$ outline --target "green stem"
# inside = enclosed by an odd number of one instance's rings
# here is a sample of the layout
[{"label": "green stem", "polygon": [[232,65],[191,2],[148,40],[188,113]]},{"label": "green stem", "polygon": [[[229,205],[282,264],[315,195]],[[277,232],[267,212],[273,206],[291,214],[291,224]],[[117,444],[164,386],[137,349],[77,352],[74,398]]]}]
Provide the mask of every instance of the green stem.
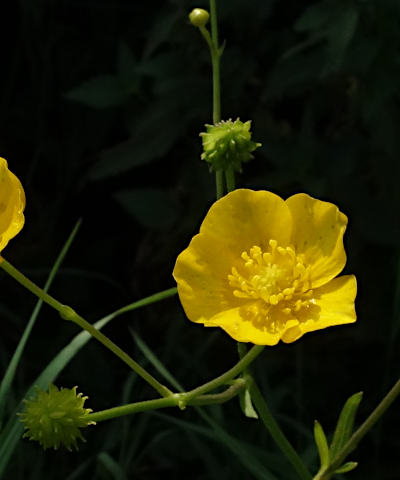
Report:
[{"label": "green stem", "polygon": [[[199,27],[200,31],[207,43],[209,47],[211,59],[212,67],[213,102],[213,123],[214,125],[221,121],[221,99],[220,76],[220,63],[221,51],[218,42],[218,26],[217,21],[216,0],[210,0],[211,33],[211,35],[205,26]],[[216,173],[216,194],[217,200],[224,195],[224,175],[223,171],[219,170]]]},{"label": "green stem", "polygon": [[[270,433],[275,442],[293,466],[301,479],[306,480],[311,480],[311,475],[301,459],[298,455],[281,430],[279,426],[273,417],[260,391],[253,378],[250,368],[246,368],[243,372],[243,377],[247,382],[250,387],[251,398],[264,424]],[[247,355],[247,346],[243,343],[238,342],[237,346],[240,360]]]},{"label": "green stem", "polygon": [[196,397],[189,401],[188,405],[192,405],[199,406],[213,404],[219,404],[224,403],[231,399],[238,394],[247,387],[248,381],[242,378],[237,378],[239,379],[235,379],[233,384],[223,392],[218,394],[207,394]]},{"label": "green stem", "polygon": [[236,365],[227,371],[223,374],[208,382],[186,393],[185,396],[186,401],[188,401],[195,397],[197,397],[218,387],[229,382],[246,369],[264,349],[264,346],[255,345],[239,361]]},{"label": "green stem", "polygon": [[129,304],[125,306],[120,308],[112,313],[106,316],[107,320],[110,320],[124,313],[128,312],[137,308],[149,305],[162,300],[170,297],[177,294],[177,287],[171,288],[149,296]]},{"label": "green stem", "polygon": [[225,176],[227,188],[227,193],[231,192],[236,189],[235,182],[235,175],[234,171],[230,166],[225,172]]},{"label": "green stem", "polygon": [[360,441],[379,419],[400,394],[400,380],[398,380],[393,387],[382,400],[374,410],[358,429],[353,434],[344,446],[333,459],[328,468],[326,468],[321,470],[314,478],[314,480],[327,480],[332,476],[333,472],[341,466],[346,458],[357,446]]},{"label": "green stem", "polygon": [[218,40],[218,26],[217,21],[216,0],[210,0],[210,7],[211,29],[211,37],[212,45],[211,54],[213,77],[213,123],[215,124],[221,121],[221,105],[220,82],[220,54]]},{"label": "green stem", "polygon": [[60,311],[60,315],[67,320],[70,320],[92,335],[97,340],[105,346],[117,356],[150,385],[163,397],[168,397],[174,394],[170,390],[159,382],[149,373],[135,361],[125,352],[107,337],[79,315],[71,308],[67,306],[64,306],[64,310]]},{"label": "green stem", "polygon": [[247,346],[245,343],[239,342],[238,341],[237,345],[239,357],[241,359],[246,355],[248,351]]},{"label": "green stem", "polygon": [[[212,65],[213,100],[213,123],[214,125],[221,121],[221,102],[220,79],[220,57],[218,41],[218,29],[216,5],[216,0],[210,0],[211,33],[211,45],[210,49]],[[224,195],[224,180],[222,171],[216,171],[216,194],[217,200]]]},{"label": "green stem", "polygon": [[123,416],[145,411],[177,406],[177,400],[174,395],[169,397],[139,402],[134,403],[116,407],[89,414],[88,419],[89,417],[90,421],[99,422],[112,419]]},{"label": "green stem", "polygon": [[257,385],[254,381],[250,385],[250,394],[255,407],[261,419],[273,438],[275,442],[292,465],[301,480],[312,480],[312,477],[307,468],[299,456],[285,436],[277,423],[273,417]]},{"label": "green stem", "polygon": [[221,198],[224,194],[224,172],[221,170],[217,170],[216,173],[216,198],[217,200]]},{"label": "green stem", "polygon": [[155,389],[158,393],[164,397],[174,395],[169,389],[160,383],[142,367],[136,362],[125,352],[107,337],[79,315],[70,307],[61,303],[35,284],[3,258],[0,256],[0,267],[5,271],[23,286],[39,298],[59,312],[62,318],[72,321],[90,334],[110,350]]},{"label": "green stem", "polygon": [[90,421],[98,422],[111,419],[118,417],[145,411],[178,406],[182,405],[199,406],[214,404],[221,404],[230,400],[241,392],[246,386],[246,382],[242,379],[237,379],[233,385],[220,394],[204,395],[199,396],[187,401],[185,399],[186,393],[178,393],[166,398],[137,402],[89,414]]}]

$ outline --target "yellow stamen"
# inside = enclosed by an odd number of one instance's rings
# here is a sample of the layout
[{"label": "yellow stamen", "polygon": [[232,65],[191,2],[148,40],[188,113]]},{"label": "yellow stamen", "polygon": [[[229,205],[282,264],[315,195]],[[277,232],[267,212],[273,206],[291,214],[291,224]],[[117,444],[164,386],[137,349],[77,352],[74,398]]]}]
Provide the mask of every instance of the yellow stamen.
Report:
[{"label": "yellow stamen", "polygon": [[[304,257],[297,254],[293,246],[279,246],[276,240],[270,239],[265,250],[260,245],[254,245],[247,251],[242,252],[240,256],[241,260],[228,276],[229,285],[233,288],[233,295],[243,301],[248,301],[241,307],[244,317],[263,324],[271,331],[282,328],[287,328],[286,322],[293,321],[300,309],[305,308],[312,302],[313,292],[310,288],[309,273],[309,268],[304,262]],[[281,310],[284,316],[288,318],[284,325],[273,324],[269,314],[271,308]]]}]

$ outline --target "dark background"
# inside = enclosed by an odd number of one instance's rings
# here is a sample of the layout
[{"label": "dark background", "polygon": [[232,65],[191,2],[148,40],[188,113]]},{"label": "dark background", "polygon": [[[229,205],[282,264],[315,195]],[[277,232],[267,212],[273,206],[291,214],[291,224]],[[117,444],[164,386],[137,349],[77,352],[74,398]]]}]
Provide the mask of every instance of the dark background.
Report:
[{"label": "dark background", "polygon": [[[198,134],[211,119],[211,77],[209,55],[203,39],[186,18],[191,9],[208,3],[179,0],[138,2],[133,0],[20,0],[2,5],[0,111],[0,152],[23,183],[27,194],[26,226],[5,250],[6,258],[42,285],[56,256],[79,217],[84,222],[51,291],[92,322],[120,306],[175,285],[171,275],[176,255],[186,246],[215,197],[214,178],[200,159],[201,143]],[[280,424],[315,473],[318,466],[312,440],[313,420],[318,419],[330,435],[342,405],[353,392],[365,391],[357,422],[363,421],[399,376],[400,276],[399,250],[400,58],[400,3],[396,0],[328,0],[322,1],[218,0],[220,39],[228,41],[222,60],[222,117],[253,121],[254,140],[264,144],[237,179],[238,186],[270,190],[284,197],[301,191],[337,204],[349,217],[346,245],[348,260],[345,273],[355,273],[359,283],[357,324],[308,334],[295,344],[268,348],[256,362],[256,376]],[[104,423],[85,432],[87,440],[78,453],[42,451],[39,446],[23,440],[9,467],[8,479],[64,479],[253,478],[237,453],[213,437],[212,430],[195,411],[162,411]],[[146,363],[130,333],[133,329],[186,387],[193,387],[229,368],[237,360],[235,343],[221,331],[204,329],[185,320],[176,297],[123,316],[104,331],[140,361]],[[106,350],[92,340],[62,373],[56,385],[68,387],[76,386],[91,398],[87,405],[96,410],[151,397],[154,393]],[[346,479],[393,480],[400,478],[398,401],[349,458],[361,463]],[[43,308],[16,376],[9,409],[58,351],[71,339],[78,329],[62,321],[53,310]],[[206,409],[212,418],[279,479],[296,478],[261,425],[243,416],[235,399],[226,406]],[[35,303],[35,299],[2,273],[0,304],[1,321],[0,368],[4,371]]]}]

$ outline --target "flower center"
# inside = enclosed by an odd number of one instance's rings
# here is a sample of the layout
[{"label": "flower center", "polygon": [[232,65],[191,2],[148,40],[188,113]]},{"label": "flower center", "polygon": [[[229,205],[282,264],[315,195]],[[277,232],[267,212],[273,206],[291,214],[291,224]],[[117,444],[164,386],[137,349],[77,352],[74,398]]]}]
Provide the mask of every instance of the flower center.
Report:
[{"label": "flower center", "polygon": [[311,289],[309,266],[304,265],[304,256],[296,253],[294,248],[290,246],[284,247],[279,246],[276,240],[270,239],[267,251],[263,251],[260,246],[255,245],[248,251],[242,252],[241,257],[243,264],[238,268],[232,267],[232,273],[228,275],[229,285],[234,289],[233,294],[238,298],[256,301],[262,301],[263,309],[279,305],[285,314],[289,314],[302,308],[308,306],[313,293]]}]

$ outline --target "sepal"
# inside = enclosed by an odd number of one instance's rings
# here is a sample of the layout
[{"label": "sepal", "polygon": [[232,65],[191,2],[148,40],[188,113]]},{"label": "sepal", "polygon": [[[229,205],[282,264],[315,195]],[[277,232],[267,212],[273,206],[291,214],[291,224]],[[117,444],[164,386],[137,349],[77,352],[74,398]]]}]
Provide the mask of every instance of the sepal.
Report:
[{"label": "sepal", "polygon": [[335,474],[340,474],[347,473],[355,469],[358,465],[358,463],[356,462],[347,462],[334,471]]},{"label": "sepal", "polygon": [[320,459],[321,468],[325,468],[329,466],[330,462],[330,458],[328,442],[322,427],[320,423],[315,419],[314,426],[314,437],[317,447]]},{"label": "sepal", "polygon": [[242,411],[245,416],[249,418],[257,419],[259,418],[257,413],[253,405],[249,388],[245,388],[244,390],[240,392],[239,397],[240,406]]}]

